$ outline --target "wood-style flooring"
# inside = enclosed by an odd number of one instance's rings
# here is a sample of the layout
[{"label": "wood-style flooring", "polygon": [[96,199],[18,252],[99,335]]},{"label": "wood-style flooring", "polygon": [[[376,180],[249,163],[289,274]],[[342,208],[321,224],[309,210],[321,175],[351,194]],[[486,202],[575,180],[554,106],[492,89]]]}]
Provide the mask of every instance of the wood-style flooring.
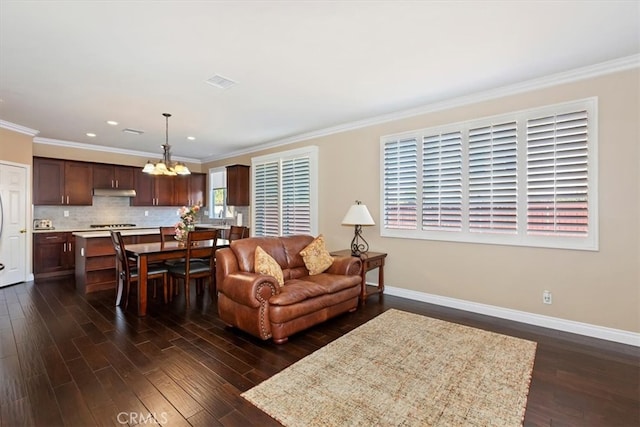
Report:
[{"label": "wood-style flooring", "polygon": [[0,418],[2,426],[70,426],[163,424],[169,426],[267,426],[279,424],[240,397],[241,393],[386,310],[394,308],[536,341],[538,345],[524,426],[640,426],[640,349],[633,347],[478,315],[390,296],[372,296],[363,307],[294,336],[284,345],[263,342],[224,325],[218,318],[215,302],[192,292],[192,305],[186,312],[182,297],[165,306],[159,299],[151,301],[147,318],[138,318],[133,312],[133,301],[128,312],[114,305],[114,292],[103,292],[86,298],[75,293],[73,278],[22,284],[0,289]]}]

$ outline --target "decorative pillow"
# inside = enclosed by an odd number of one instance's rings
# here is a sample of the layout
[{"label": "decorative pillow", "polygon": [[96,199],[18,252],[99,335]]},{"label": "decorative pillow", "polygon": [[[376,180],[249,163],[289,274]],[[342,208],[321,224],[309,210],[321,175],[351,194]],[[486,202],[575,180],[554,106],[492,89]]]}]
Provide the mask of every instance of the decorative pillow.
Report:
[{"label": "decorative pillow", "polygon": [[267,253],[259,246],[256,247],[254,263],[255,265],[255,272],[260,274],[269,275],[275,277],[281,287],[284,285],[283,273],[281,268],[274,258]]},{"label": "decorative pillow", "polygon": [[325,247],[325,243],[323,235],[320,235],[309,244],[300,253],[303,258],[306,267],[309,272],[309,275],[316,275],[322,273],[332,265],[334,260]]}]

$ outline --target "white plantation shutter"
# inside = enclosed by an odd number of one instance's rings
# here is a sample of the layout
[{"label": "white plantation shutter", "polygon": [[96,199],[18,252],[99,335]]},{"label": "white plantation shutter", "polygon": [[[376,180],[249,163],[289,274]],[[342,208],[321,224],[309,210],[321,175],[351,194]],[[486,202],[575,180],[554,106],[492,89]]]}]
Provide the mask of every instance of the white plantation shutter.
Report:
[{"label": "white plantation shutter", "polygon": [[468,136],[469,156],[469,230],[477,232],[515,233],[517,228],[517,126],[515,121],[507,123],[471,129]]},{"label": "white plantation shutter", "polygon": [[390,141],[384,144],[384,205],[383,209],[384,221],[384,226],[389,229],[417,229],[417,169],[418,149],[417,138]]},{"label": "white plantation shutter", "polygon": [[267,163],[257,164],[253,166],[254,180],[254,234],[257,236],[277,236],[280,234],[279,225],[279,166],[278,162],[273,161]]},{"label": "white plantation shutter", "polygon": [[453,230],[458,231],[462,229],[462,137],[460,132],[452,132],[454,133],[430,135],[423,138],[422,172],[422,225],[423,229]]},{"label": "white plantation shutter", "polygon": [[527,230],[529,234],[583,236],[589,234],[588,183],[588,118],[587,111],[578,111],[533,119],[527,122]]},{"label": "white plantation shutter", "polygon": [[278,236],[298,234],[317,235],[317,163],[318,151],[316,146],[310,146],[299,149],[258,157],[252,158],[253,189],[252,210],[252,222],[255,236]]},{"label": "white plantation shutter", "polygon": [[309,157],[301,157],[299,158],[289,159],[282,161],[282,235],[307,234],[311,234],[311,223],[310,212],[311,208],[310,163]]},{"label": "white plantation shutter", "polygon": [[380,142],[381,168],[381,236],[391,237],[588,250],[598,250],[597,187],[597,98],[577,101],[381,137]]}]

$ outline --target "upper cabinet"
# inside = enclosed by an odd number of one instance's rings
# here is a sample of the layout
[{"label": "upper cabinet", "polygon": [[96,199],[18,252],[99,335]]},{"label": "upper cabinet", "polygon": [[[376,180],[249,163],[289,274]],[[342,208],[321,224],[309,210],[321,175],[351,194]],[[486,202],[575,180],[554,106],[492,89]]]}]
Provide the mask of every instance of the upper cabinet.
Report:
[{"label": "upper cabinet", "polygon": [[227,205],[232,206],[249,206],[250,192],[249,186],[250,178],[250,166],[244,165],[232,165],[226,167],[227,185]]},{"label": "upper cabinet", "polygon": [[177,206],[191,206],[195,205],[206,206],[206,188],[207,174],[201,173],[193,173],[186,176],[178,176],[174,178],[174,201]]},{"label": "upper cabinet", "polygon": [[33,162],[33,199],[34,205],[92,205],[93,175],[93,169],[91,163],[34,157]]},{"label": "upper cabinet", "polygon": [[163,176],[156,176],[145,173],[140,169],[134,172],[134,188],[136,191],[136,196],[131,198],[130,205],[133,206],[174,206],[178,204],[174,201],[175,180],[179,177]]},{"label": "upper cabinet", "polygon": [[93,166],[93,188],[104,189],[134,189],[134,171],[136,168],[128,166],[123,166],[108,164],[103,164],[95,163]]}]

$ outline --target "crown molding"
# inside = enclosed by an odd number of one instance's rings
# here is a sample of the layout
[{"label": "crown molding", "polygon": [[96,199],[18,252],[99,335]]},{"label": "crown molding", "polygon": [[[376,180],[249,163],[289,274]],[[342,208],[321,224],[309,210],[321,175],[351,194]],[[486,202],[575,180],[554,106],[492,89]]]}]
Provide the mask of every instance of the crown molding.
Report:
[{"label": "crown molding", "polygon": [[40,132],[37,130],[31,129],[26,127],[9,122],[8,121],[0,120],[0,128],[2,128],[20,133],[25,134],[32,137],[38,134]]},{"label": "crown molding", "polygon": [[[50,145],[78,149],[110,153],[136,156],[151,159],[158,158],[158,159],[162,158],[162,153],[154,153],[131,150],[81,143],[67,141],[47,138],[36,137],[32,140],[36,144]],[[171,159],[174,161],[179,161],[197,164],[202,164],[202,160],[171,155]]]},{"label": "crown molding", "polygon": [[491,100],[559,85],[596,77],[640,67],[640,54],[629,56],[581,68],[555,74],[473,94],[436,102],[418,107],[347,123],[268,142],[245,149],[232,152],[219,157],[213,156],[202,161],[206,162],[221,160],[293,143],[358,129],[384,123],[403,119]]}]

